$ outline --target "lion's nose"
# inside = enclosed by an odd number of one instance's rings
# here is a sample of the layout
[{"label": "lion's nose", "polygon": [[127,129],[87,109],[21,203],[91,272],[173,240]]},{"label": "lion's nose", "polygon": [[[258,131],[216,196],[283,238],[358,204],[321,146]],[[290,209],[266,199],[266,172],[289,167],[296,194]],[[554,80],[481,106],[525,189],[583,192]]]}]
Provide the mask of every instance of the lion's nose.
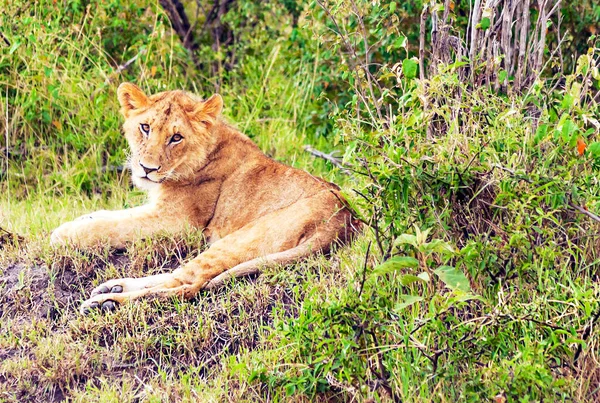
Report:
[{"label": "lion's nose", "polygon": [[146,174],[146,175],[152,172],[154,172],[159,170],[161,166],[155,167],[148,167],[143,164],[140,161],[139,164],[143,169]]}]

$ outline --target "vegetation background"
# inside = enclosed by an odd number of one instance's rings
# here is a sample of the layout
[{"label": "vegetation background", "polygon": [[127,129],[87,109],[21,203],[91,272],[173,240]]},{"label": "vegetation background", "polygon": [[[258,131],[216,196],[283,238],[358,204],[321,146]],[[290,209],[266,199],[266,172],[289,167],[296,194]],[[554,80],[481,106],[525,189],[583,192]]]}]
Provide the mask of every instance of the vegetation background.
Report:
[{"label": "vegetation background", "polygon": [[[596,1],[518,0],[394,1],[382,0],[252,1],[248,0],[0,1],[0,401],[162,402],[167,401],[390,401],[588,402],[600,400],[600,185],[600,95],[599,50],[600,8]],[[133,81],[151,93],[179,87],[206,97],[217,91],[225,97],[225,116],[272,157],[340,184],[367,230],[352,246],[287,267],[271,269],[258,278],[237,280],[218,292],[205,293],[193,301],[143,301],[105,315],[79,316],[76,309],[92,287],[110,278],[155,273],[171,269],[203,249],[198,234],[136,243],[124,251],[50,249],[47,235],[60,223],[92,210],[121,208],[142,203],[145,196],[130,186],[115,90],[122,81]]]}]

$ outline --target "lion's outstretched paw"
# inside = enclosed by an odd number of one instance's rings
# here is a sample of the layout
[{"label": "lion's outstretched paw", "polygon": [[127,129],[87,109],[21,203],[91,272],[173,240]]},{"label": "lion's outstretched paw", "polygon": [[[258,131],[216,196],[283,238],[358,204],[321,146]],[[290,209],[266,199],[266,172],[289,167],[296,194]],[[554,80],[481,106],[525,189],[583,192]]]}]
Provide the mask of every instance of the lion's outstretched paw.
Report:
[{"label": "lion's outstretched paw", "polygon": [[80,313],[84,315],[90,314],[92,312],[99,309],[104,312],[111,312],[117,309],[118,303],[112,299],[106,298],[99,298],[95,297],[91,298],[83,303],[80,308]]},{"label": "lion's outstretched paw", "polygon": [[86,223],[81,221],[71,221],[62,224],[51,233],[50,242],[51,246],[56,246],[68,244],[72,244],[78,246],[89,244],[94,239],[93,235],[93,231],[91,231],[86,227]]},{"label": "lion's outstretched paw", "polygon": [[66,241],[59,231],[55,230],[51,233],[50,242],[50,244],[54,246],[59,245],[66,243]]},{"label": "lion's outstretched paw", "polygon": [[73,220],[76,221],[88,220],[106,218],[108,219],[111,218],[111,212],[107,210],[100,210],[95,212],[83,215]]},{"label": "lion's outstretched paw", "polygon": [[72,237],[73,229],[75,226],[73,222],[68,222],[63,224],[57,228],[51,233],[50,242],[53,246],[68,244]]}]

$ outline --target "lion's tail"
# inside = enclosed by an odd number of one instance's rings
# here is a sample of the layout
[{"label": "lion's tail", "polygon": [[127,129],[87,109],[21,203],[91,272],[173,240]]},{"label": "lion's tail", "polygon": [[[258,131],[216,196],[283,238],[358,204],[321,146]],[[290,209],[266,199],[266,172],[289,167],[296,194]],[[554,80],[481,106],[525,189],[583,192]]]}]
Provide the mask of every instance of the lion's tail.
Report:
[{"label": "lion's tail", "polygon": [[271,254],[261,257],[253,259],[237,265],[219,275],[206,284],[204,289],[215,289],[222,286],[229,280],[233,278],[247,276],[259,273],[263,268],[272,266],[289,264],[297,261],[324,248],[318,245],[303,243],[291,249]]}]

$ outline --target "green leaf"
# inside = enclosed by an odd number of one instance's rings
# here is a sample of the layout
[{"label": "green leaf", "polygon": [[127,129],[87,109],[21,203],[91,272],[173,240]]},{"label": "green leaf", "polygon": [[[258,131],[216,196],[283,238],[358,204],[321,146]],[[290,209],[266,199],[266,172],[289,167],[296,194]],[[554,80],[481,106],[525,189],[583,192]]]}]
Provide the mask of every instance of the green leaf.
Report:
[{"label": "green leaf", "polygon": [[440,253],[451,254],[455,252],[452,246],[448,243],[439,239],[435,239],[430,242],[424,244],[419,248],[424,252],[433,252]]},{"label": "green leaf", "polygon": [[397,48],[406,48],[407,43],[407,39],[406,36],[402,35],[399,35],[394,42],[394,47]]},{"label": "green leaf", "polygon": [[548,128],[548,124],[542,124],[537,127],[536,132],[534,139],[534,144],[538,144],[541,141],[547,136]]},{"label": "green leaf", "polygon": [[407,234],[403,234],[396,238],[394,242],[394,246],[402,245],[403,244],[408,244],[417,247],[417,239],[415,235]]},{"label": "green leaf", "polygon": [[426,283],[428,281],[420,277],[410,274],[406,274],[401,277],[400,281],[402,285],[406,286],[416,282],[422,282]]},{"label": "green leaf", "polygon": [[389,6],[390,13],[394,13],[394,11],[395,11],[397,7],[397,3],[395,2],[391,2]]},{"label": "green leaf", "polygon": [[487,30],[490,26],[491,23],[489,18],[487,17],[483,17],[480,22],[476,27],[483,30]]},{"label": "green leaf", "polygon": [[600,158],[600,142],[594,142],[590,144],[589,144],[587,148],[587,150],[591,155],[594,159],[596,159]]},{"label": "green leaf", "polygon": [[419,302],[423,300],[423,297],[404,294],[399,295],[399,297],[404,301],[395,305],[394,308],[395,311],[400,311],[413,304]]},{"label": "green leaf", "polygon": [[415,224],[416,238],[417,245],[422,245],[426,243],[428,235],[431,230],[431,228],[421,231]]},{"label": "green leaf", "polygon": [[418,260],[412,257],[402,256],[395,256],[376,267],[373,271],[373,275],[381,275],[402,269],[408,267],[413,268],[417,267],[419,263]]},{"label": "green leaf", "polygon": [[568,142],[572,139],[574,133],[578,130],[577,126],[571,119],[567,119],[563,124],[561,133],[563,141]]},{"label": "green leaf", "polygon": [[561,108],[565,109],[569,109],[573,106],[574,102],[574,97],[570,94],[565,94],[561,103]]},{"label": "green leaf", "polygon": [[470,283],[469,281],[462,271],[450,266],[441,266],[434,271],[434,272],[445,285],[452,290],[459,290],[465,292],[470,292]]},{"label": "green leaf", "polygon": [[498,79],[500,83],[504,83],[507,77],[507,72],[505,70],[501,69],[498,73]]},{"label": "green leaf", "polygon": [[15,41],[17,42],[14,42],[9,50],[9,55],[11,55],[21,46],[21,42]]},{"label": "green leaf", "polygon": [[404,59],[402,63],[402,70],[405,77],[409,79],[413,79],[416,77],[418,68],[418,60],[414,57],[410,59]]}]

